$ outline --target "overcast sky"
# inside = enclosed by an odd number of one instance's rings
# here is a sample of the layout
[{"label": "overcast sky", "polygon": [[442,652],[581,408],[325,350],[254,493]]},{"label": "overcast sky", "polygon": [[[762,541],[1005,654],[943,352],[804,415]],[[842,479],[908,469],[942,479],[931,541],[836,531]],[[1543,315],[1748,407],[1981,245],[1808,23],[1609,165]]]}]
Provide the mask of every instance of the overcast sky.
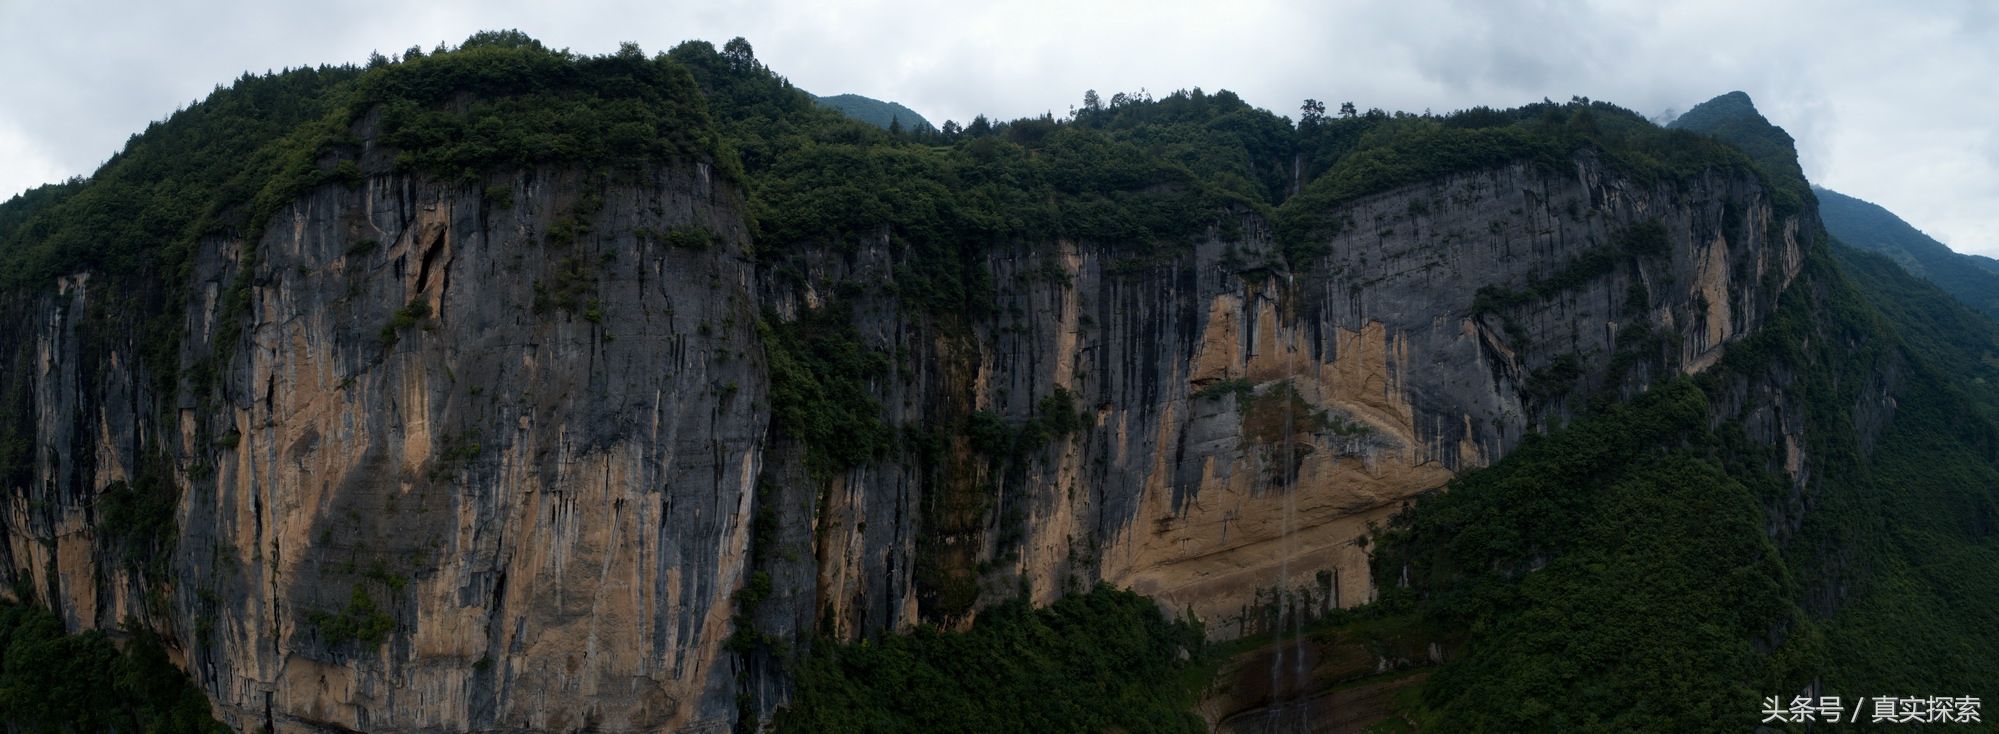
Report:
[{"label": "overcast sky", "polygon": [[801,87],[821,95],[848,92],[903,102],[937,123],[982,113],[1001,118],[1070,110],[1085,90],[1166,92],[1185,87],[1234,90],[1253,104],[1293,117],[1302,98],[1412,111],[1502,106],[1582,95],[1657,115],[1739,88],[1798,140],[1806,173],[1821,185],[1882,204],[1962,252],[1999,253],[1999,2],[1708,1],[1684,3],[1397,0],[1377,3],[1246,0],[1227,2],[799,2],[674,0],[543,3],[518,0],[363,0],[148,2],[0,0],[0,197],[92,170],[133,133],[247,71],[364,60],[370,53],[457,42],[479,29],[519,28],[552,46],[603,54],[627,39],[655,52],[687,39],[749,38],[759,58]]}]

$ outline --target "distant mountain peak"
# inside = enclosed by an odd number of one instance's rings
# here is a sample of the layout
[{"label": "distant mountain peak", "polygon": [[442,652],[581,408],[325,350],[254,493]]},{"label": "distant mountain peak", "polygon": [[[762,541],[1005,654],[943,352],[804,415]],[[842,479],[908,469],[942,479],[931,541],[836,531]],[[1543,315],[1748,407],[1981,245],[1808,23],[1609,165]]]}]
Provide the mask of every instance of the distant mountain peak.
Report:
[{"label": "distant mountain peak", "polygon": [[1780,127],[1773,124],[1759,112],[1750,96],[1746,93],[1738,90],[1725,93],[1696,105],[1669,123],[1667,127],[1680,128],[1720,135],[1722,130],[1731,128],[1755,130],[1773,138],[1779,134],[1787,146],[1794,145],[1794,140]]},{"label": "distant mountain peak", "polygon": [[880,100],[856,94],[849,93],[822,97],[814,95],[815,101],[822,105],[839,111],[851,118],[884,128],[889,128],[892,122],[898,122],[901,128],[912,131],[935,128],[932,124],[920,114],[909,108],[896,102]]},{"label": "distant mountain peak", "polygon": [[1717,96],[1703,104],[1712,105],[1738,105],[1747,107],[1752,113],[1755,109],[1753,101],[1747,93],[1739,90],[1735,90]]},{"label": "distant mountain peak", "polygon": [[1693,107],[1670,123],[1669,127],[1708,135],[1739,148],[1768,173],[1779,180],[1775,182],[1784,192],[1780,196],[1797,197],[1801,202],[1812,195],[1799,162],[1794,138],[1761,114],[1748,94],[1739,90],[1725,93]]}]

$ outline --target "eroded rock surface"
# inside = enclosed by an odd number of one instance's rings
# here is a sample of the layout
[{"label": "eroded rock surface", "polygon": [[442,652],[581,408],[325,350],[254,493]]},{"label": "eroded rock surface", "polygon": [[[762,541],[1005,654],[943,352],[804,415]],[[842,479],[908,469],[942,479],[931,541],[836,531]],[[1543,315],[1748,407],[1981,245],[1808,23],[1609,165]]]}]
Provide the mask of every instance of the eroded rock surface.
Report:
[{"label": "eroded rock surface", "polygon": [[[6,574],[47,596],[72,628],[113,627],[129,616],[167,632],[227,722],[241,729],[723,731],[734,724],[746,686],[758,715],[784,700],[784,679],[730,651],[734,592],[760,571],[772,586],[753,616],[760,634],[801,646],[818,630],[853,639],[928,621],[960,625],[981,605],[1024,590],[1040,603],[1099,580],[1136,589],[1226,638],[1257,631],[1287,613],[1359,605],[1375,594],[1365,537],[1409,499],[1503,455],[1528,432],[1562,421],[1594,394],[1632,394],[1654,379],[1711,365],[1725,343],[1758,327],[1801,263],[1798,219],[1778,219],[1754,178],[1713,175],[1690,184],[1637,184],[1583,154],[1564,172],[1521,165],[1454,176],[1350,203],[1324,258],[1288,263],[1258,216],[1189,244],[1054,242],[990,253],[996,316],[967,321],[926,312],[880,287],[906,266],[888,244],[753,258],[740,195],[696,167],[609,178],[558,171],[525,172],[484,188],[389,176],[319,189],[285,209],[256,243],[211,241],[199,255],[179,346],[187,374],[162,380],[133,366],[154,335],[118,318],[86,272],[11,306],[0,340],[26,379],[38,443],[33,476],[4,509]],[[894,357],[895,370],[869,386],[898,431],[944,431],[941,462],[892,457],[821,479],[805,469],[805,447],[770,429],[770,383],[757,321],[800,318],[839,300],[864,345]],[[181,488],[163,579],[111,551],[98,509],[109,487],[157,474]],[[958,427],[975,410],[1024,424],[1059,387],[1088,420],[1011,467],[977,455]],[[183,398],[172,415],[151,415],[152,391],[176,382]],[[713,233],[706,248],[669,245],[676,230]]]}]

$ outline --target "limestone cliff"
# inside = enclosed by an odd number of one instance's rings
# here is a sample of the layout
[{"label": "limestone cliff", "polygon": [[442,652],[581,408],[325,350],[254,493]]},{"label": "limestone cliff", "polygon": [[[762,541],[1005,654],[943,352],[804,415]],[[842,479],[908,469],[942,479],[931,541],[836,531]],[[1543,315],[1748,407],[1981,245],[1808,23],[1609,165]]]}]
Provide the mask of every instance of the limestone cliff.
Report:
[{"label": "limestone cliff", "polygon": [[[1023,423],[1058,389],[1074,395],[1092,426],[1040,449],[1016,478],[983,476],[969,483],[993,486],[989,510],[940,541],[998,595],[1023,586],[1040,602],[1099,578],[1137,590],[1208,621],[1211,637],[1254,631],[1278,596],[1313,607],[1352,606],[1372,598],[1365,537],[1405,500],[1504,454],[1524,433],[1567,413],[1594,390],[1640,390],[1652,376],[1702,369],[1730,339],[1756,328],[1801,262],[1799,221],[1776,218],[1755,179],[1712,176],[1690,187],[1642,185],[1617,177],[1587,153],[1558,173],[1521,165],[1465,174],[1357,201],[1341,212],[1351,222],[1323,260],[1288,267],[1259,219],[1245,216],[1240,239],[1216,236],[1176,259],[1131,267],[1110,247],[1068,242],[995,254],[985,263],[999,284],[1000,316],[958,341],[889,296],[860,295],[854,321],[869,344],[906,358],[914,377],[881,387],[898,424],[919,424],[941,410],[988,410]],[[838,478],[819,513],[816,599],[794,605],[800,626],[818,609],[849,634],[907,623],[925,600],[910,578],[922,533],[918,502],[955,491],[909,469],[870,467]],[[766,305],[788,315],[812,308],[814,294],[891,278],[897,264],[878,247],[850,258],[814,258],[806,284],[765,294]],[[1620,243],[1639,231],[1662,237],[1652,254],[1628,255]],[[1532,285],[1538,295],[1487,308],[1481,297]],[[809,522],[783,523],[801,534]]]},{"label": "limestone cliff", "polygon": [[[1716,362],[1724,346],[1762,327],[1814,244],[1815,216],[1720,144],[1637,124],[1582,101],[1444,122],[1373,115],[1297,126],[1225,94],[1135,101],[997,132],[976,126],[937,146],[840,120],[755,62],[746,45],[580,58],[504,33],[475,36],[457,53],[250,81],[168,124],[193,126],[241,93],[297,103],[250,105],[229,124],[270,138],[241,152],[179,127],[149,134],[89,185],[166,191],[114,202],[184,241],[97,242],[108,206],[71,228],[0,213],[2,275],[0,353],[0,593],[50,606],[70,629],[115,629],[128,618],[158,631],[228,725],[243,731],[723,731],[751,725],[791,699],[789,664],[817,641],[873,638],[924,623],[962,627],[995,602],[1022,596],[1042,604],[1099,581],[1139,591],[1225,640],[1374,598],[1369,534],[1414,497],[1508,454],[1529,434]],[[1235,171],[1176,161],[1091,127],[1173,108],[1261,127],[1278,143],[1254,153],[1216,132],[1213,159],[1250,161]],[[866,412],[853,436],[799,425],[801,346],[850,363],[840,409]],[[1759,438],[1792,439],[1798,418],[1779,407],[1742,416]],[[189,155],[246,177],[179,183]],[[1311,174],[1345,187],[1339,197],[1294,191]],[[209,214],[173,219],[192,191],[208,197]],[[1794,440],[1785,459],[1795,481],[1811,467]],[[1299,236],[1285,218],[1303,208],[1317,226]],[[1634,138],[1675,165],[1628,154]],[[1354,154],[1363,134],[1390,141]]]},{"label": "limestone cliff", "polygon": [[[564,172],[525,172],[506,182],[508,205],[478,190],[386,176],[352,189],[326,186],[288,207],[242,259],[238,242],[215,241],[198,256],[182,363],[214,365],[217,401],[186,400],[164,426],[134,412],[153,376],[132,373],[139,334],[91,311],[103,295],[80,273],[32,304],[33,402],[42,445],[28,493],[9,496],[7,559],[77,627],[111,627],[131,615],[180,634],[191,670],[237,728],[398,730],[727,728],[734,693],[722,642],[730,634],[728,597],[744,576],[746,513],[761,466],[765,424],[760,369],[738,196],[696,168],[615,184]],[[92,525],[100,489],[149,470],[139,447],[149,431],[165,432],[173,480],[184,487],[174,514],[179,529],[157,598],[101,547]],[[385,646],[329,638],[328,624],[368,623],[379,613],[394,621]],[[228,290],[246,281],[249,307],[236,343],[215,340]],[[716,233],[712,250],[673,249],[647,236],[682,228]],[[198,373],[181,377],[183,394],[200,395]]]},{"label": "limestone cliff", "polygon": [[[1058,241],[995,251],[983,263],[997,285],[997,316],[952,325],[874,287],[907,265],[883,241],[851,253],[807,252],[776,268],[751,260],[741,195],[701,166],[662,167],[630,181],[561,170],[522,171],[483,189],[390,174],[315,189],[283,209],[255,242],[212,239],[197,254],[180,363],[206,366],[165,382],[136,368],[145,334],[101,305],[116,302],[85,272],[12,304],[4,342],[24,368],[38,446],[31,479],[7,498],[5,569],[52,602],[72,628],[111,627],[132,616],[170,633],[228,723],[245,730],[727,730],[743,685],[757,685],[759,711],[783,701],[781,673],[744,676],[724,641],[754,554],[773,585],[753,619],[763,634],[805,645],[816,628],[855,638],[930,620],[951,623],[1019,588],[1041,602],[1096,579],[1127,586],[1208,621],[1211,637],[1255,631],[1288,608],[1351,606],[1372,598],[1365,537],[1404,501],[1505,453],[1527,432],[1567,415],[1591,394],[1637,391],[1659,374],[1702,369],[1730,339],[1756,329],[1799,264],[1800,221],[1778,218],[1754,177],[1713,174],[1690,184],[1639,183],[1583,152],[1559,170],[1520,164],[1463,173],[1343,204],[1327,257],[1290,264],[1257,214],[1173,257],[1138,262],[1105,243]],[[1061,389],[1087,420],[1015,465],[986,460],[957,435],[940,463],[885,459],[817,481],[796,441],[771,434],[759,318],[802,319],[839,298],[864,345],[896,356],[897,374],[871,386],[895,426],[951,425],[978,410],[1023,423]],[[102,497],[147,475],[181,486],[162,578],[111,551],[99,524]],[[143,410],[161,384],[183,395],[166,417]],[[699,231],[708,247],[673,246],[665,233]],[[241,296],[240,333],[226,327]]]}]

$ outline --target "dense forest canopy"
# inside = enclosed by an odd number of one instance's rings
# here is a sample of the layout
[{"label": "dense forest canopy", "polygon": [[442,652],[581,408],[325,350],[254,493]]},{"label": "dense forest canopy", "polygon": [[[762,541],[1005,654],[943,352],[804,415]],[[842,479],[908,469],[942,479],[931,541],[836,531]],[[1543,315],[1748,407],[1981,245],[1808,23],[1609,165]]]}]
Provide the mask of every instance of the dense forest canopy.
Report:
[{"label": "dense forest canopy", "polygon": [[142,731],[163,734],[217,734],[229,730],[212,719],[210,702],[174,665],[157,634],[134,625],[120,632],[122,647],[102,631],[66,635],[60,620],[46,609],[31,603],[0,602],[0,721],[10,731],[41,732]]},{"label": "dense forest canopy", "polygon": [[[477,33],[457,47],[372,58],[366,66],[335,66],[247,76],[136,136],[91,177],[38,188],[0,204],[0,267],[10,285],[43,284],[67,272],[179,272],[192,245],[203,237],[252,238],[269,215],[312,185],[358,185],[364,176],[401,172],[477,184],[485,176],[535,166],[632,167],[684,159],[710,162],[749,189],[764,250],[886,236],[905,248],[976,248],[1003,243],[1085,239],[1149,250],[1233,229],[1245,213],[1275,218],[1293,251],[1305,254],[1330,224],[1315,217],[1331,205],[1446,173],[1522,161],[1560,168],[1578,151],[1592,149],[1631,173],[1650,177],[1685,177],[1713,167],[1747,168],[1744,155],[1702,137],[1662,130],[1631,111],[1581,98],[1504,110],[1480,108],[1442,115],[1357,111],[1350,102],[1334,115],[1308,99],[1297,121],[1251,105],[1232,92],[1087,93],[1071,114],[891,131],[849,120],[761,64],[741,38],[719,49],[698,40],[649,57],[632,43],[600,57],[550,49],[518,31]],[[360,158],[365,138],[393,154],[387,169]]]},{"label": "dense forest canopy", "polygon": [[1829,233],[1849,245],[1886,256],[1908,272],[1936,284],[1951,295],[1989,316],[1999,316],[1999,261],[1985,256],[1957,253],[1880,206],[1830,190],[1815,189],[1820,206],[1820,213]]}]

